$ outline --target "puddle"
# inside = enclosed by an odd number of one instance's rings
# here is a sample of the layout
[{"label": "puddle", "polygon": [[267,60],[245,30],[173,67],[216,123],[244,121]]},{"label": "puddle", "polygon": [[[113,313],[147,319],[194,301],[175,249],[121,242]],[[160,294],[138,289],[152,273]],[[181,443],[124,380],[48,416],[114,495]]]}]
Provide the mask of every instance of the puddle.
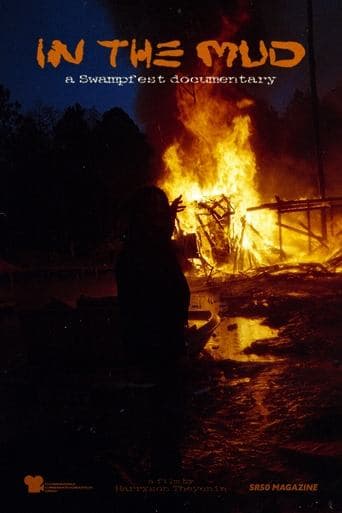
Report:
[{"label": "puddle", "polygon": [[205,350],[216,360],[228,359],[240,361],[254,361],[258,362],[265,361],[280,361],[272,356],[245,355],[242,351],[250,346],[254,341],[275,338],[278,336],[278,330],[269,327],[269,326],[262,324],[265,318],[230,317],[231,318],[223,318],[221,323],[215,332],[216,336],[211,338],[205,346]]},{"label": "puddle", "polygon": [[[270,355],[264,355],[244,354],[243,350],[250,346],[254,341],[259,340],[272,339],[278,337],[278,330],[263,324],[265,317],[256,318],[240,317],[223,317],[219,326],[216,328],[214,336],[211,337],[205,346],[205,350],[216,360],[223,360],[227,359],[245,362],[270,362],[281,361],[281,358]],[[215,293],[211,294],[206,292],[194,293],[191,295],[191,310],[201,309],[208,310],[218,313],[219,309],[219,298]],[[197,320],[192,322],[198,327],[202,325],[204,321]]]}]

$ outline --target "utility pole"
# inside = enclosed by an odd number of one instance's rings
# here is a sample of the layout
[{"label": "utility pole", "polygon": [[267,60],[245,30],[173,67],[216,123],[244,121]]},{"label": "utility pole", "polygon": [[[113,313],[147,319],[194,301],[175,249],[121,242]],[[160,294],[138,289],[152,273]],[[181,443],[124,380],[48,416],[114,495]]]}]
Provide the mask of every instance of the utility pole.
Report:
[{"label": "utility pole", "polygon": [[[326,196],[326,187],[324,169],[321,143],[319,111],[319,101],[317,89],[316,69],[316,65],[314,48],[313,25],[313,9],[312,0],[307,0],[308,36],[309,63],[311,96],[313,120],[316,155],[317,162],[318,184],[319,197],[324,200]],[[326,209],[322,207],[321,214],[322,237],[324,241],[327,239],[327,216]]]}]

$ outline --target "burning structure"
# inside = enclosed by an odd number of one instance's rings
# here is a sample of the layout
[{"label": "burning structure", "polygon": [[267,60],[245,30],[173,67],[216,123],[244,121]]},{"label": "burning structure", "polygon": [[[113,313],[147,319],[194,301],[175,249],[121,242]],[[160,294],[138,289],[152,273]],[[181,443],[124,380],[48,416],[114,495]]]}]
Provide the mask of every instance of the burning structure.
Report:
[{"label": "burning structure", "polygon": [[[322,262],[329,258],[337,262],[341,255],[339,240],[341,231],[336,218],[342,206],[342,197],[327,197],[322,155],[314,49],[313,44],[313,24],[312,3],[308,1],[307,11],[308,21],[308,56],[312,111],[313,145],[312,152],[317,157],[318,197],[313,197],[313,191],[307,191],[302,197],[285,201],[280,196],[281,192],[273,190],[274,202],[260,192],[258,176],[260,170],[251,140],[253,128],[250,110],[254,102],[251,98],[240,96],[228,98],[219,87],[212,85],[178,85],[176,96],[179,118],[183,131],[166,150],[163,156],[166,171],[159,183],[171,197],[182,195],[188,208],[180,214],[176,236],[182,243],[188,256],[197,259],[201,268],[208,274],[215,269],[231,272],[243,271],[262,265],[271,265],[279,261],[304,262],[311,261]],[[221,35],[236,34],[246,22],[243,8],[235,19],[235,23],[227,23],[226,17],[222,19]]]},{"label": "burning structure", "polygon": [[237,270],[260,263],[266,258],[266,253],[276,252],[274,245],[274,228],[273,217],[261,212],[252,221],[247,213],[248,207],[260,203],[261,199],[256,188],[256,177],[257,169],[256,160],[250,142],[251,120],[245,110],[250,104],[251,100],[243,100],[236,103],[222,102],[220,97],[214,95],[212,87],[203,87],[190,90],[181,87],[177,95],[178,105],[182,122],[190,135],[188,140],[177,141],[166,150],[164,157],[167,173],[161,184],[170,196],[182,195],[185,203],[190,206],[179,216],[178,235],[197,233],[199,258],[206,269],[230,267]]},{"label": "burning structure", "polygon": [[187,208],[179,216],[175,237],[182,244],[185,254],[194,260],[196,266],[209,275],[214,269],[226,272],[239,272],[263,265],[271,265],[279,261],[304,262],[313,260],[321,262],[336,253],[338,238],[341,232],[336,221],[336,215],[342,206],[342,197],[327,197],[322,193],[320,198],[304,198],[285,201],[275,194],[275,201],[268,203],[258,189],[258,165],[251,141],[253,126],[249,111],[254,102],[250,98],[232,99],[223,98],[214,85],[190,86],[179,85],[177,92],[177,103],[179,115],[184,131],[166,150],[163,156],[165,171],[160,183],[170,197],[182,196]]}]

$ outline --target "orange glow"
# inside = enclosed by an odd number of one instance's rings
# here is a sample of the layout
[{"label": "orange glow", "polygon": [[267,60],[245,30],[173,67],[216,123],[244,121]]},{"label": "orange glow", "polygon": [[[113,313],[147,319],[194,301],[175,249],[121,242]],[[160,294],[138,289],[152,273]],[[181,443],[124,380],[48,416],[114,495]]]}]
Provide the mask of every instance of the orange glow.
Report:
[{"label": "orange glow", "polygon": [[[179,119],[182,126],[172,145],[167,148],[163,156],[165,169],[159,184],[166,192],[171,200],[182,195],[186,209],[178,214],[177,237],[195,232],[199,249],[199,258],[192,261],[200,271],[240,272],[260,266],[276,264],[281,260],[293,263],[304,262],[325,262],[340,246],[339,218],[335,218],[329,229],[327,242],[322,239],[321,211],[317,208],[309,213],[305,208],[296,212],[285,209],[280,219],[276,210],[264,209],[250,211],[246,210],[264,203],[287,200],[281,197],[281,191],[273,190],[271,197],[262,197],[258,187],[258,178],[263,180],[251,143],[253,128],[251,116],[254,102],[249,98],[230,99],[222,94],[223,89],[214,84],[177,85],[177,103]],[[306,199],[296,197],[296,184],[294,180],[292,200]],[[275,168],[274,173],[280,172],[281,165],[279,170]],[[309,198],[313,191],[308,191]],[[327,216],[331,214],[328,207]]]},{"label": "orange glow", "polygon": [[[183,200],[187,207],[179,216],[180,227],[183,233],[197,232],[201,253],[207,263],[214,267],[226,270],[242,270],[265,262],[269,262],[273,252],[277,253],[277,233],[274,213],[262,211],[247,213],[247,208],[259,204],[261,200],[256,184],[257,164],[250,142],[252,126],[250,117],[244,110],[253,103],[247,99],[234,103],[214,96],[212,87],[200,86],[192,93],[181,87],[176,91],[180,118],[190,137],[185,143],[181,138],[165,150],[164,159],[166,171],[160,184],[171,199],[183,194]],[[223,215],[229,211],[233,215]],[[217,258],[220,251],[222,258]]]}]

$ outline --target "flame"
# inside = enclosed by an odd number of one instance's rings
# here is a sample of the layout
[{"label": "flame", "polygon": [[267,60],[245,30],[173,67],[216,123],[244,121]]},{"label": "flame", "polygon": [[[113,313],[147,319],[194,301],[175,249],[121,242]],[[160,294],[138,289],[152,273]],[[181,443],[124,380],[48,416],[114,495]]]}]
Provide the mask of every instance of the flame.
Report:
[{"label": "flame", "polygon": [[[247,98],[236,102],[227,100],[215,95],[212,86],[203,86],[192,90],[181,87],[177,90],[177,98],[180,120],[184,128],[184,133],[164,152],[165,174],[160,184],[171,198],[181,195],[187,207],[179,216],[180,228],[185,233],[195,232],[199,237],[201,254],[208,266],[239,270],[267,261],[271,251],[277,245],[275,241],[277,236],[276,223],[272,212],[247,213],[247,208],[260,203],[261,199],[257,189],[257,163],[250,141],[252,130],[251,118],[245,110],[253,102]],[[221,258],[218,258],[218,250],[222,250]]]}]

